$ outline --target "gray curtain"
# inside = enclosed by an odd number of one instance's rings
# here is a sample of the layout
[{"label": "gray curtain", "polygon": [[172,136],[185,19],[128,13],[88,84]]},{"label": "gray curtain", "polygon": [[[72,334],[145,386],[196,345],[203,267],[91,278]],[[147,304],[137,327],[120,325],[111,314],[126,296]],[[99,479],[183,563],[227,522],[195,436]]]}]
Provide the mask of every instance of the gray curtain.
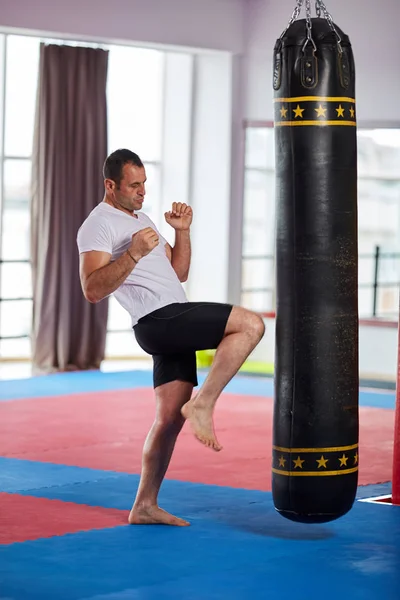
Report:
[{"label": "gray curtain", "polygon": [[108,52],[100,49],[62,45],[41,45],[40,49],[40,61],[33,157],[31,230],[32,250],[33,316],[32,348],[34,373],[42,373],[99,368],[104,356],[108,309],[108,299],[94,306],[85,300],[81,289],[79,275],[79,257],[76,241],[77,231],[89,212],[103,199],[102,165],[107,154],[107,120],[106,91]]}]

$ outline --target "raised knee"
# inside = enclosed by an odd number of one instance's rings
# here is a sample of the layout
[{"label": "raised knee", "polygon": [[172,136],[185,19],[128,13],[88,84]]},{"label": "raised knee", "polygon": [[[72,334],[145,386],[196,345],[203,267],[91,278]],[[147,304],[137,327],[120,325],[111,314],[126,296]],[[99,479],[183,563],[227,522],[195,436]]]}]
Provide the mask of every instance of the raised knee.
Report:
[{"label": "raised knee", "polygon": [[265,333],[265,325],[263,319],[259,314],[253,313],[249,323],[249,327],[251,332],[254,336],[256,338],[257,342],[261,340]]},{"label": "raised knee", "polygon": [[247,309],[240,307],[234,307],[225,332],[226,335],[240,333],[245,333],[250,336],[255,343],[259,343],[265,332],[265,327],[263,319],[260,315]]}]

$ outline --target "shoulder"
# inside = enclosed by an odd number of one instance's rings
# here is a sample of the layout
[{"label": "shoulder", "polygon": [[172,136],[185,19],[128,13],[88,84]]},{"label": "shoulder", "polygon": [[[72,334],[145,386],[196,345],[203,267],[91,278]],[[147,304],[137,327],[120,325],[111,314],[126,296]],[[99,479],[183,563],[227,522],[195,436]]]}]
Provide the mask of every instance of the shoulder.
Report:
[{"label": "shoulder", "polygon": [[84,221],[81,226],[81,228],[90,228],[97,227],[112,228],[112,219],[104,207],[103,202],[94,208],[89,214]]},{"label": "shoulder", "polygon": [[77,233],[77,238],[79,243],[85,243],[90,241],[88,240],[101,239],[111,241],[115,238],[115,229],[113,225],[113,221],[107,212],[100,204],[92,210],[81,225]]}]

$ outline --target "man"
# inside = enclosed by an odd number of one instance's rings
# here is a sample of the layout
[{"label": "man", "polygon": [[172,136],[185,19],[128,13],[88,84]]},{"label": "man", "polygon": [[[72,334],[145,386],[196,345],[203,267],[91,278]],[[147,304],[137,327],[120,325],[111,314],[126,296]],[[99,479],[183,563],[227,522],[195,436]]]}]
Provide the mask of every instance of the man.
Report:
[{"label": "man", "polygon": [[[190,228],[193,216],[191,208],[187,204],[173,203],[171,212],[164,213],[166,221],[175,231],[175,242],[173,248],[168,244],[148,217],[141,210],[145,196],[146,171],[138,155],[124,148],[113,153],[106,159],[103,170],[105,190],[103,201],[91,212],[79,230],[77,240],[80,256],[80,274],[83,293],[89,302],[95,303],[113,294],[132,317],[132,324],[137,341],[145,351],[153,356],[153,376],[156,399],[156,417],[144,444],[141,478],[135,501],[129,516],[129,524],[159,523],[183,526],[189,523],[162,510],[157,503],[158,493],[169,464],[177,437],[186,419],[190,422],[195,437],[206,446],[216,451],[222,450],[214,432],[213,419],[214,408],[219,395],[264,335],[264,325],[261,317],[253,312],[231,305],[206,302],[189,303],[181,283],[187,280],[191,260]],[[215,357],[207,378],[195,397],[191,399],[193,387],[197,385],[196,350],[216,349]]]}]

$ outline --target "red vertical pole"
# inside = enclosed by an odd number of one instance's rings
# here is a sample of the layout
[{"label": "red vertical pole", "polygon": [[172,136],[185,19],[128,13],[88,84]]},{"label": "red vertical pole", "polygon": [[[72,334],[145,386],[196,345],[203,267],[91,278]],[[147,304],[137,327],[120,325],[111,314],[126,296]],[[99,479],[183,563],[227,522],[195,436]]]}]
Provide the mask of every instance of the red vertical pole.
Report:
[{"label": "red vertical pole", "polygon": [[394,451],[393,464],[392,487],[392,504],[399,505],[400,507],[400,325],[399,323],[398,342],[398,360],[397,373],[396,396],[395,426],[394,433]]}]

